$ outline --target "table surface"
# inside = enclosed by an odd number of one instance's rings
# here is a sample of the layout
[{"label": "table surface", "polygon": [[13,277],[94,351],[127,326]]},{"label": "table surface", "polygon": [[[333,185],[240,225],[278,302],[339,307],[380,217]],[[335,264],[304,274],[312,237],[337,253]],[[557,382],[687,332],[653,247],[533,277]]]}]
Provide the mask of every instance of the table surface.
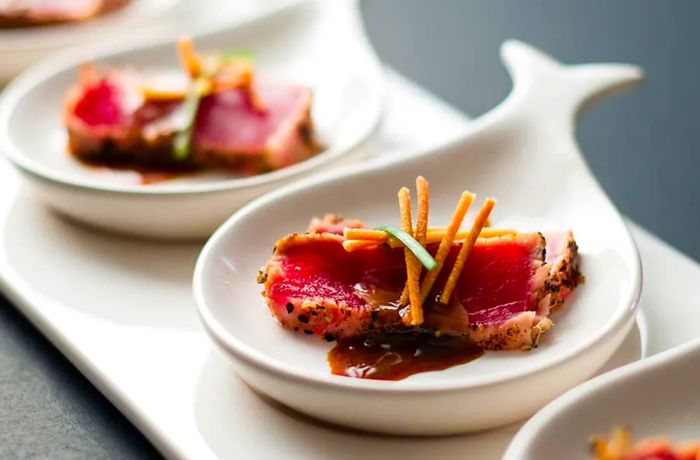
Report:
[{"label": "table surface", "polygon": [[[434,3],[421,0],[364,0],[363,10],[369,34],[382,60],[467,113],[479,116],[505,97],[511,84],[497,57],[498,46],[505,38],[519,38],[539,47],[566,62],[627,61],[641,65],[647,72],[647,83],[641,90],[609,100],[582,118],[578,128],[578,138],[593,171],[621,211],[688,254],[700,260],[700,205],[700,158],[692,147],[694,130],[700,121],[694,111],[700,92],[695,80],[700,64],[693,53],[699,33],[695,23],[700,4],[689,0],[669,5],[648,0],[565,2],[554,0],[523,2],[516,0],[443,0]],[[159,458],[159,454],[123,416],[4,299],[0,300],[0,458]]]}]

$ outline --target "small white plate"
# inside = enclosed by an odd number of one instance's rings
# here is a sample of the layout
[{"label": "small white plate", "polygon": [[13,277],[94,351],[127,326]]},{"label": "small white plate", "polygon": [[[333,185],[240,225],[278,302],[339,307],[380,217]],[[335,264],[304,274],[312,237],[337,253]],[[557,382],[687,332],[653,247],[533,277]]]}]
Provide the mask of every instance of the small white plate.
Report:
[{"label": "small white plate", "polygon": [[504,460],[561,460],[561,452],[567,452],[566,458],[572,460],[587,460],[591,458],[588,440],[594,434],[607,435],[614,426],[625,426],[630,428],[635,439],[654,437],[662,435],[675,442],[700,440],[700,340],[693,340],[647,359],[620,368],[596,378],[568,392],[548,405],[524,425],[513,440],[504,456]]},{"label": "small white plate", "polygon": [[[365,430],[417,435],[435,435],[477,430],[498,426],[524,418],[567,389],[590,377],[613,353],[634,322],[641,285],[641,270],[636,247],[617,211],[604,194],[583,161],[572,136],[575,113],[589,98],[633,85],[641,80],[641,72],[637,67],[611,64],[564,66],[521,42],[507,41],[501,53],[514,79],[514,91],[500,106],[474,122],[466,136],[442,147],[304,180],[254,201],[229,219],[212,237],[200,255],[194,277],[194,291],[201,318],[211,336],[233,363],[243,379],[259,391],[295,409],[328,421]],[[492,195],[499,199],[494,221],[527,230],[573,229],[582,252],[582,270],[588,281],[579,287],[562,312],[554,314],[555,327],[545,335],[540,347],[530,352],[493,352],[473,362],[443,371],[419,374],[397,382],[358,380],[329,374],[325,356],[330,346],[316,337],[307,337],[282,329],[268,313],[254,278],[259,267],[265,263],[276,240],[287,233],[303,230],[311,216],[334,212],[366,220],[370,226],[397,222],[395,194],[400,185],[410,184],[419,173],[431,180],[431,222],[446,222],[460,192],[467,188],[483,196]]]},{"label": "small white plate", "polygon": [[95,40],[109,39],[122,40],[124,31],[131,31],[155,20],[175,5],[180,0],[132,0],[129,4],[117,10],[84,22],[60,24],[56,25],[11,29],[0,29],[0,82],[9,80],[23,69],[52,53],[69,46],[89,43]]},{"label": "small white plate", "polygon": [[305,83],[314,89],[313,118],[326,149],[311,159],[277,171],[244,178],[218,173],[201,174],[150,185],[139,184],[133,177],[123,173],[106,173],[102,169],[85,167],[66,153],[66,136],[62,120],[63,99],[66,88],[75,82],[77,67],[86,60],[95,58],[101,63],[142,66],[176,66],[175,42],[172,38],[155,44],[135,46],[128,44],[109,50],[102,45],[93,53],[71,50],[29,70],[8,86],[0,101],[0,148],[20,170],[44,202],[74,219],[96,226],[116,231],[163,238],[204,238],[232,212],[256,196],[312,172],[357,160],[363,156],[380,123],[383,103],[383,77],[381,67],[365,37],[356,2],[343,2],[335,6],[319,1],[305,1],[283,6],[275,12],[232,28],[217,30],[197,37],[196,42],[201,49],[222,49],[241,48],[254,50],[260,74],[283,80]]}]

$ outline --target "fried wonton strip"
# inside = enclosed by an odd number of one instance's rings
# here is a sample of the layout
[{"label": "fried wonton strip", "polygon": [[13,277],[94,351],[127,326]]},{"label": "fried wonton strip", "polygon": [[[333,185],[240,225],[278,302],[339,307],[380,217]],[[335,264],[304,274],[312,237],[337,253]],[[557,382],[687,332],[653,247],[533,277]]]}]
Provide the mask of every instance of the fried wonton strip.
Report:
[{"label": "fried wonton strip", "polygon": [[454,241],[457,232],[475,196],[472,192],[465,191],[462,194],[447,229],[445,237],[441,240],[435,258],[437,264],[434,269],[428,271],[420,286],[420,297],[421,303],[425,301],[431,290],[444,264],[445,260]]},{"label": "fried wonton strip", "polygon": [[449,303],[450,298],[469,254],[492,210],[496,203],[495,199],[491,198],[487,198],[476,217],[473,225],[468,235],[463,242],[454,264],[440,296],[440,302],[444,304]]},{"label": "fried wonton strip", "polygon": [[[421,268],[421,263],[409,248],[405,247],[404,250],[407,273],[407,282],[408,296],[410,307],[403,319],[404,323],[408,325],[412,323],[412,318],[413,312],[420,307],[420,302],[419,279]],[[398,193],[399,205],[401,217],[401,224],[402,230],[412,235],[413,225],[412,227],[411,207],[410,192],[408,188],[402,187]]]},{"label": "fried wonton strip", "polygon": [[377,246],[378,242],[367,240],[345,240],[342,244],[343,248],[348,252],[352,252],[357,250],[364,249],[372,247]]}]

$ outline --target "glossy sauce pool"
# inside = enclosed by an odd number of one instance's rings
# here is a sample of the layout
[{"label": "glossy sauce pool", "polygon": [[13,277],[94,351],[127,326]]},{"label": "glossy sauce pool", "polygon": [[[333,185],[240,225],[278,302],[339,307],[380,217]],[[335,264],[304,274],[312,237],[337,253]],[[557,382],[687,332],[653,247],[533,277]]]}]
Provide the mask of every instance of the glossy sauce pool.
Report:
[{"label": "glossy sauce pool", "polygon": [[417,373],[442,370],[472,361],[483,355],[483,350],[477,347],[466,338],[445,336],[439,337],[426,333],[408,333],[386,334],[377,333],[369,335],[340,339],[329,353],[327,358],[333,374],[357,378],[384,380],[400,380]]}]

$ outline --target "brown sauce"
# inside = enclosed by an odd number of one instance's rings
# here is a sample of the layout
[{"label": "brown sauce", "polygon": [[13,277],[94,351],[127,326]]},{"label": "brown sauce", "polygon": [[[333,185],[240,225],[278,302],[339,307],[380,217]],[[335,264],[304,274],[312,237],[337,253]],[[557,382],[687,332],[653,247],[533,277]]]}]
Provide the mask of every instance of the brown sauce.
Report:
[{"label": "brown sauce", "polygon": [[484,352],[464,337],[437,336],[427,333],[376,333],[362,336],[340,339],[329,353],[327,358],[333,374],[357,378],[384,380],[400,380],[417,373],[442,370],[472,361],[482,356]]},{"label": "brown sauce", "polygon": [[179,167],[151,166],[140,164],[135,161],[126,161],[119,160],[101,161],[97,159],[87,159],[76,156],[74,157],[84,165],[94,168],[103,168],[118,171],[130,171],[139,175],[139,183],[146,185],[158,183],[190,175],[197,173],[201,169],[188,165]]}]

